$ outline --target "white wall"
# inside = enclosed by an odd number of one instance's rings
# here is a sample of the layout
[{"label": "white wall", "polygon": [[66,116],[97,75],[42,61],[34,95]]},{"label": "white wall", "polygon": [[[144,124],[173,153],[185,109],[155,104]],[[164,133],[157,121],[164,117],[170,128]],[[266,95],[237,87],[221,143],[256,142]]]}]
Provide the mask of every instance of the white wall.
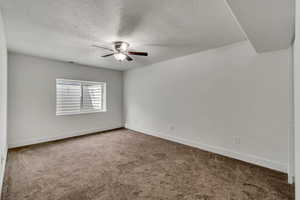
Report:
[{"label": "white wall", "polygon": [[5,164],[7,149],[7,52],[5,34],[4,27],[4,23],[2,19],[1,10],[0,13],[0,197],[1,195],[2,182],[4,174]]},{"label": "white wall", "polygon": [[295,28],[296,34],[295,32],[294,53],[294,88],[295,116],[295,183],[296,189],[295,187],[296,195],[296,200],[300,200],[300,5],[299,1],[296,1],[296,21]]},{"label": "white wall", "polygon": [[[123,85],[123,72],[105,69],[88,67],[80,65],[34,57],[9,52],[8,57],[8,139],[9,147],[19,146],[72,136],[104,130],[116,128],[123,126],[122,114],[123,106],[122,108],[123,95],[122,91]],[[58,78],[92,81],[107,81],[107,113],[99,113],[63,116],[56,116],[56,78]]]},{"label": "white wall", "polygon": [[256,54],[248,42],[241,42],[233,45],[170,60],[142,68],[134,69],[126,72],[124,76],[124,91],[126,127],[135,130],[191,145],[271,168],[286,172],[288,164],[289,101],[289,68],[290,50],[284,50],[260,54]]},{"label": "white wall", "polygon": [[289,144],[288,142],[289,150],[288,169],[288,182],[292,185],[295,181],[295,112],[294,93],[294,46],[292,45],[290,49],[290,58],[289,73],[290,71],[289,80],[289,96],[290,104],[289,102],[290,107],[289,118]]}]

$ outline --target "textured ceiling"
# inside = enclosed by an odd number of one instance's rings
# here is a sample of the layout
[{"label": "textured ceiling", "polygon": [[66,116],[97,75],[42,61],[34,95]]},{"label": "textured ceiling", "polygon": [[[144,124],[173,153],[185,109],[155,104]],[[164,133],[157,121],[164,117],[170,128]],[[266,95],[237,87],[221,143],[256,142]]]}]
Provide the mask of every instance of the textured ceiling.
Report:
[{"label": "textured ceiling", "polygon": [[[115,69],[124,70],[134,67],[139,67],[177,57],[242,41],[248,38],[253,45],[257,52],[261,52],[289,48],[293,35],[292,25],[293,14],[292,10],[294,0],[190,0],[186,1],[178,0],[0,0],[0,4],[6,25],[9,50],[22,53],[61,60],[66,61],[72,61],[82,64]],[[126,41],[131,44],[132,50],[145,51],[149,52],[149,57],[142,57],[134,56],[134,62],[118,62],[113,57],[101,58],[107,51],[91,47],[94,44],[110,47],[113,41]]]},{"label": "textured ceiling", "polygon": [[294,6],[295,0],[227,0],[231,8],[238,20],[243,29],[257,52],[262,52],[275,50],[288,48],[291,44],[294,36]]},{"label": "textured ceiling", "polygon": [[[78,63],[121,70],[133,67],[139,67],[168,59],[241,41],[246,39],[223,0],[189,0],[188,2],[179,0],[65,0],[0,0],[0,4],[5,19],[9,50],[39,56],[68,61],[74,61]],[[134,50],[149,51],[149,57],[140,57],[134,56],[135,61],[130,63],[126,62],[119,63],[113,58],[101,58],[107,51],[90,47],[93,43],[109,47],[113,41],[119,40],[128,41]]]}]

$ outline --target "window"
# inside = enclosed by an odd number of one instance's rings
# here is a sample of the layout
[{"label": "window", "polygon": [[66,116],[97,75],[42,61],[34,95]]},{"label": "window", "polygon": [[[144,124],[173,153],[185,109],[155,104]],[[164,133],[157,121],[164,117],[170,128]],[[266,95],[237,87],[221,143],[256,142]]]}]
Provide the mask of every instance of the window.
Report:
[{"label": "window", "polygon": [[84,81],[61,79],[56,79],[56,115],[68,115],[86,113],[102,112],[106,112],[106,82],[96,82]]}]

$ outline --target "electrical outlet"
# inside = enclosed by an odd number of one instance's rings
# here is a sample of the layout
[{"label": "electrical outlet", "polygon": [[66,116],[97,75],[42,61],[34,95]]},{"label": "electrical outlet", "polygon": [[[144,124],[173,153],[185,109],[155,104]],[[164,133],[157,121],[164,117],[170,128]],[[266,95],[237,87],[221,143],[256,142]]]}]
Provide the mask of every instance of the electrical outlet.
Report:
[{"label": "electrical outlet", "polygon": [[135,125],[139,125],[140,123],[141,122],[137,119],[134,121]]},{"label": "electrical outlet", "polygon": [[169,125],[169,130],[172,131],[175,129],[174,125]]},{"label": "electrical outlet", "polygon": [[240,137],[236,137],[234,138],[234,142],[236,145],[240,145],[241,141]]},{"label": "electrical outlet", "polygon": [[241,144],[241,138],[239,137],[234,137],[234,144],[239,145]]}]

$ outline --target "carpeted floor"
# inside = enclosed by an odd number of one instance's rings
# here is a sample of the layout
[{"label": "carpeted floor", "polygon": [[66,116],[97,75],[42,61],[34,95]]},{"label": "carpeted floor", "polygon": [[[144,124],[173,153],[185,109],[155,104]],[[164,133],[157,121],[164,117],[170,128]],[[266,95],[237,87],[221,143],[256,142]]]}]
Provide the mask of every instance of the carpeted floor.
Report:
[{"label": "carpeted floor", "polygon": [[248,200],[294,200],[294,187],[287,184],[287,176],[284,174],[204,151],[125,129],[69,139],[10,150],[8,156],[8,160],[3,191],[3,200]]}]

